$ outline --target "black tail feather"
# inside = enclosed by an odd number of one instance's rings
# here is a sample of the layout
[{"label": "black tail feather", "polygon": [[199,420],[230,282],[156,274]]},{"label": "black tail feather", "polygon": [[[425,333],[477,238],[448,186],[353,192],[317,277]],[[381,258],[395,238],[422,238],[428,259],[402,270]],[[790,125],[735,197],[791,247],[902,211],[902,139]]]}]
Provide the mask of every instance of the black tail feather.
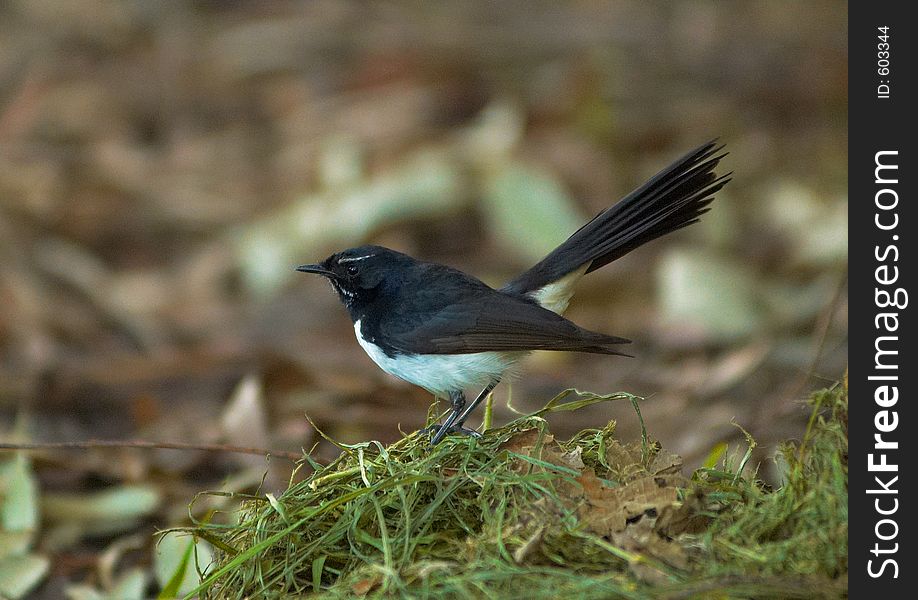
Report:
[{"label": "black tail feather", "polygon": [[504,286],[503,291],[516,294],[526,294],[537,290],[588,264],[587,274],[609,263],[648,242],[696,222],[713,200],[713,195],[729,181],[730,174],[718,177],[713,171],[726,153],[720,153],[724,147],[712,141],[688,153],[614,205],[602,211],[537,264]]}]

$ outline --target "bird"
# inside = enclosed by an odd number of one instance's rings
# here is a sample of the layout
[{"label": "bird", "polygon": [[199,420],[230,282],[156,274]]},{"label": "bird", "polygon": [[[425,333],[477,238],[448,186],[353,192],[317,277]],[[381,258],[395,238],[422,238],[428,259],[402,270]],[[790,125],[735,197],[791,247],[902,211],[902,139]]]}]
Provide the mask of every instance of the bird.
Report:
[{"label": "bird", "polygon": [[[382,370],[450,401],[451,411],[441,425],[428,427],[433,447],[449,434],[481,435],[463,426],[469,415],[525,356],[535,350],[630,356],[620,350],[628,339],[587,330],[562,316],[572,297],[577,280],[653,240],[697,222],[721,188],[729,182],[732,172],[718,177],[714,170],[727,154],[715,139],[683,155],[615,204],[600,212],[535,265],[496,290],[475,277],[450,266],[419,260],[398,251],[375,245],[364,245],[334,253],[320,263],[296,266],[297,271],[326,277],[351,318],[358,344]],[[465,391],[473,387],[483,389],[472,403],[466,403]]]}]

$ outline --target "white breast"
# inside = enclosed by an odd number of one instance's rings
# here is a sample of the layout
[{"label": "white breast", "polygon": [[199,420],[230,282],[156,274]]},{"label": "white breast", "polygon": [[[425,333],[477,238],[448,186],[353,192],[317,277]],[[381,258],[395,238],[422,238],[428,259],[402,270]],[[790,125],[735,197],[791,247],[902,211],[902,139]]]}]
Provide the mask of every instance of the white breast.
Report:
[{"label": "white breast", "polygon": [[364,338],[360,328],[360,319],[354,323],[356,338],[361,346],[375,363],[386,372],[408,382],[426,389],[437,396],[445,397],[449,391],[462,390],[468,387],[483,387],[493,380],[500,378],[503,373],[526,353],[520,352],[487,352],[451,355],[430,354],[422,355],[397,355],[393,357],[388,356],[380,347]]}]

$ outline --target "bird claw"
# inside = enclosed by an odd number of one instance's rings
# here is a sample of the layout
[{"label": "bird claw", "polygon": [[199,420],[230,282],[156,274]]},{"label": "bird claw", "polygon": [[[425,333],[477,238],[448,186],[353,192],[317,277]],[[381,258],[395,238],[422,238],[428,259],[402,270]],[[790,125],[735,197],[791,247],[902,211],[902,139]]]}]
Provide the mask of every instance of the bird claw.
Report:
[{"label": "bird claw", "polygon": [[466,428],[459,425],[453,425],[445,429],[441,424],[433,424],[422,429],[418,433],[421,435],[433,434],[431,441],[431,446],[435,445],[441,441],[446,435],[455,434],[468,436],[480,439],[483,435],[475,430]]}]

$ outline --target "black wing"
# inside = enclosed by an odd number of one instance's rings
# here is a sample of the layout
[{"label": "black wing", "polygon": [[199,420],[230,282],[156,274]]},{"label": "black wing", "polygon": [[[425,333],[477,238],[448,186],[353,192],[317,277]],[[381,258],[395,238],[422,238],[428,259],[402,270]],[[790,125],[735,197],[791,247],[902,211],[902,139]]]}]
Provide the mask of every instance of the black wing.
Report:
[{"label": "black wing", "polygon": [[631,341],[627,339],[589,331],[560,316],[529,301],[500,292],[481,284],[479,288],[462,286],[449,302],[441,304],[438,308],[422,313],[413,310],[410,318],[386,319],[388,327],[379,331],[395,352],[427,354],[460,354],[490,351],[513,351],[546,350],[626,355],[614,347]]}]

